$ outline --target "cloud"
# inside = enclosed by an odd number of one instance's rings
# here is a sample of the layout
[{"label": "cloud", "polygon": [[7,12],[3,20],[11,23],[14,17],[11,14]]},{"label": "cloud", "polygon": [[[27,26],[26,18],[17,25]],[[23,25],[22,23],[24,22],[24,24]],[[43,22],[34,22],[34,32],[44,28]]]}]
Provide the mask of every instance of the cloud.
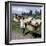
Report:
[{"label": "cloud", "polygon": [[34,14],[35,12],[35,10],[40,11],[41,7],[34,7],[22,6],[12,6],[12,13],[14,13],[15,15],[15,13],[19,14],[24,13],[22,12],[29,13],[31,9]]}]

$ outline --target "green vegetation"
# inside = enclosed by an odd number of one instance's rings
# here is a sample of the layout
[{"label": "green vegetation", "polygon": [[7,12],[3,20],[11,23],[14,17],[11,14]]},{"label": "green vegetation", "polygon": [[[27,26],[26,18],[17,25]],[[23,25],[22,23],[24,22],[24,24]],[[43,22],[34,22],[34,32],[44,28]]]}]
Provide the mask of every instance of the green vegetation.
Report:
[{"label": "green vegetation", "polygon": [[20,32],[20,28],[19,23],[11,21],[13,22],[11,23],[12,25],[12,29],[11,27],[12,31],[19,32]]},{"label": "green vegetation", "polygon": [[[20,31],[20,23],[19,22],[14,22],[13,20],[11,21],[11,30],[17,32],[17,33],[23,33]],[[25,32],[28,32],[29,30],[27,28],[25,28]],[[32,16],[24,16],[25,18],[27,18]],[[36,18],[37,19],[37,16],[32,18]],[[13,18],[12,18],[13,19]]]}]

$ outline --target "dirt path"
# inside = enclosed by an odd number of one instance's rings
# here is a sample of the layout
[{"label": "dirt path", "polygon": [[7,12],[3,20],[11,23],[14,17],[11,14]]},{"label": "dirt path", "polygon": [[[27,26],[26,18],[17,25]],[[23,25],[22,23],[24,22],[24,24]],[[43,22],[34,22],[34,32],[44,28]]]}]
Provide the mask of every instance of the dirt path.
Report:
[{"label": "dirt path", "polygon": [[20,33],[13,32],[10,34],[12,34],[11,38],[12,40],[19,39],[24,39],[33,38],[33,36],[29,34],[25,36],[24,35]]}]

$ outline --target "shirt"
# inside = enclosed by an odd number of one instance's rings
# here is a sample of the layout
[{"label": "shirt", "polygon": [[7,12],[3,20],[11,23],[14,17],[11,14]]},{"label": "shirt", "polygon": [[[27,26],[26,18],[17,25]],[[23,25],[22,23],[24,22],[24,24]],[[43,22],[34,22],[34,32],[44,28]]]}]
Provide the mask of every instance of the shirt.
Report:
[{"label": "shirt", "polygon": [[20,19],[20,28],[25,28],[24,20],[22,19]]}]

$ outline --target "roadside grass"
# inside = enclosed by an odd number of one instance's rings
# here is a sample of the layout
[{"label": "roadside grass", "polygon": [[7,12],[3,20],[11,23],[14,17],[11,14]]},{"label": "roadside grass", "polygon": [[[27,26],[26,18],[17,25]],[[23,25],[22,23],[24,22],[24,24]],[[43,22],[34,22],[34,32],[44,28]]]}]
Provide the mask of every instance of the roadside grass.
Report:
[{"label": "roadside grass", "polygon": [[20,28],[19,23],[15,22],[10,23],[12,24],[12,28],[11,28],[13,32],[14,30],[16,33],[20,33]]}]

